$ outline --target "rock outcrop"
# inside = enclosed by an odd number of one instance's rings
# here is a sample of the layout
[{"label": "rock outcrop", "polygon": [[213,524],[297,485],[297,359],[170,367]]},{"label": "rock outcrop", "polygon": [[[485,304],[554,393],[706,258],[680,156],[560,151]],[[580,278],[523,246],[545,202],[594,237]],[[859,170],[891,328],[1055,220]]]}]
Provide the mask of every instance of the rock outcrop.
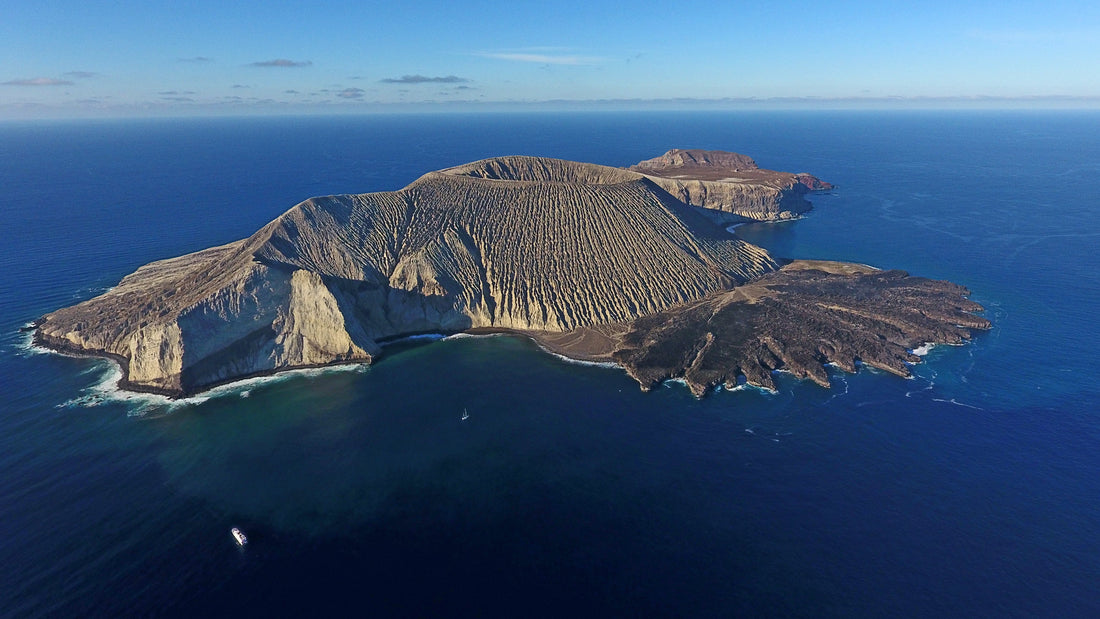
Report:
[{"label": "rock outcrop", "polygon": [[679,200],[692,205],[736,215],[744,220],[767,221],[793,219],[809,210],[812,206],[804,197],[809,191],[833,189],[832,185],[809,174],[795,174],[762,169],[749,156],[722,151],[690,150],[673,149],[659,157],[641,162],[627,169],[644,174]]},{"label": "rock outcrop", "polygon": [[177,395],[194,392],[228,379],[281,369],[350,361],[371,361],[380,349],[379,341],[409,333],[487,328],[560,332],[595,324],[619,323],[690,301],[763,275],[779,266],[764,250],[732,237],[694,209],[672,198],[644,176],[609,167],[530,157],[503,157],[427,174],[400,191],[312,198],[297,205],[247,239],[229,245],[146,265],[101,297],[45,315],[37,327],[38,342],[57,349],[113,356],[126,366],[125,386]]},{"label": "rock outcrop", "polygon": [[[781,264],[764,250],[730,235],[702,210],[667,189],[669,178],[604,166],[517,155],[490,159],[429,173],[399,191],[311,198],[292,208],[247,239],[141,267],[106,294],[44,316],[36,325],[35,341],[56,350],[113,357],[124,369],[123,387],[180,396],[249,375],[342,362],[372,362],[386,340],[415,333],[490,330],[524,333],[569,356],[616,360],[645,387],[662,378],[684,376],[695,391],[743,373],[754,384],[769,386],[768,369],[784,367],[822,383],[822,359],[850,368],[855,358],[902,373],[906,347],[920,341],[956,341],[987,323],[966,313],[981,309],[965,300],[963,288],[895,274],[837,274],[813,276]],[[740,155],[672,151],[670,161],[688,161],[675,183],[708,183],[702,200],[711,207],[734,196],[741,181],[689,179],[692,170],[709,177],[737,167],[766,185],[752,160]],[[796,174],[775,183],[809,187]],[[858,328],[865,337],[846,337],[846,330]],[[666,174],[671,166],[653,164],[650,169]]]},{"label": "rock outcrop", "polygon": [[797,261],[747,285],[635,320],[619,338],[613,356],[645,389],[666,378],[682,378],[697,396],[716,385],[735,386],[741,375],[752,385],[775,390],[771,370],[783,369],[828,388],[829,380],[824,364],[832,363],[849,372],[856,372],[857,362],[905,377],[910,375],[909,365],[920,360],[910,351],[926,342],[957,344],[970,338],[970,329],[989,329],[989,321],[970,313],[982,310],[981,306],[965,298],[969,291],[953,283],[910,276],[902,271],[881,271],[843,263]]}]

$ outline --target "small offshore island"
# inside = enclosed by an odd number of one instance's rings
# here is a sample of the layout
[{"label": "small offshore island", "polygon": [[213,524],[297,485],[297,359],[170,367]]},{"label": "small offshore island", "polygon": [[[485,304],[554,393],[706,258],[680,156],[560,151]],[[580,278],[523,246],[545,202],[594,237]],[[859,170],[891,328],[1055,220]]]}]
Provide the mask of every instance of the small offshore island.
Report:
[{"label": "small offshore island", "polygon": [[854,372],[859,362],[904,376],[919,358],[910,351],[925,343],[958,343],[990,325],[962,286],[849,263],[779,259],[725,230],[732,222],[792,220],[811,208],[805,194],[832,186],[810,175],[761,170],[748,156],[720,151],[674,150],[626,169],[538,157],[496,157],[426,174],[399,191],[311,198],[295,206],[247,239],[143,266],[102,296],[47,314],[34,324],[36,344],[62,352],[107,357],[122,365],[120,388],[182,397],[237,379],[284,370],[378,359],[384,342],[418,333],[503,332],[527,335],[549,350],[574,359],[618,363],[646,389],[665,379],[680,378],[698,396],[717,384],[735,385],[742,376],[749,384],[774,389],[771,370],[783,369],[827,387],[826,362]]}]

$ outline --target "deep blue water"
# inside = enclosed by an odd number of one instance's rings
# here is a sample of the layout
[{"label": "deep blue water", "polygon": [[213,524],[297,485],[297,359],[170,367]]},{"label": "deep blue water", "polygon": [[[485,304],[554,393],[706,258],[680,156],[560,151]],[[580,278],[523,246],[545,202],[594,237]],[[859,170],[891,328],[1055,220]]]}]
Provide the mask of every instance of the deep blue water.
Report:
[{"label": "deep blue water", "polygon": [[[1100,112],[672,113],[0,123],[0,616],[368,614],[394,616],[1100,616],[1100,376],[1095,368],[1100,300]],[[698,401],[675,383],[645,395],[619,370],[564,363],[518,338],[455,339],[395,347],[375,366],[285,375],[174,404],[111,393],[108,363],[29,352],[19,328],[44,313],[94,295],[146,262],[242,238],[308,195],[397,189],[428,171],[494,155],[528,153],[624,166],[674,147],[718,148],[748,153],[763,167],[816,174],[840,189],[814,198],[816,209],[801,222],[738,227],[739,234],[784,256],[852,260],[963,283],[995,326],[964,347],[935,347],[910,381],[871,371],[834,374],[830,391],[779,375],[780,393],[723,390]],[[246,551],[237,549],[227,531],[237,524],[252,538]]]}]

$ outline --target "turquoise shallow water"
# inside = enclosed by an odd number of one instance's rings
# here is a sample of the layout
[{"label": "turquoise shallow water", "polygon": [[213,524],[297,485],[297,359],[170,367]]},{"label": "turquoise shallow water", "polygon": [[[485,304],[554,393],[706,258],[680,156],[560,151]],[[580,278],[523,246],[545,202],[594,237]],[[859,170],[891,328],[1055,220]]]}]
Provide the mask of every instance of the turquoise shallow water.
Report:
[{"label": "turquoise shallow water", "polygon": [[[0,184],[9,190],[2,212],[0,311],[0,554],[0,615],[375,613],[381,615],[794,615],[1094,616],[1100,612],[1100,458],[1099,379],[1088,363],[1100,338],[1093,316],[1100,296],[1097,203],[1087,190],[1100,171],[1100,117],[1094,113],[859,113],[537,115],[0,124]],[[177,404],[146,397],[123,399],[109,389],[111,366],[104,362],[28,352],[20,326],[49,310],[92,296],[145,262],[241,238],[307,195],[396,189],[424,172],[487,156],[524,152],[624,166],[672,147],[724,148],[752,154],[763,167],[813,173],[838,185],[806,219],[788,224],[742,226],[737,233],[784,256],[852,260],[965,283],[995,326],[965,347],[935,347],[910,381],[870,371],[834,374],[830,391],[779,375],[780,392],[722,391],[698,401],[675,383],[645,395],[619,370],[566,363],[515,337],[465,338],[395,345],[377,365],[298,373],[247,383]],[[242,553],[227,534],[236,524],[253,540]]]}]

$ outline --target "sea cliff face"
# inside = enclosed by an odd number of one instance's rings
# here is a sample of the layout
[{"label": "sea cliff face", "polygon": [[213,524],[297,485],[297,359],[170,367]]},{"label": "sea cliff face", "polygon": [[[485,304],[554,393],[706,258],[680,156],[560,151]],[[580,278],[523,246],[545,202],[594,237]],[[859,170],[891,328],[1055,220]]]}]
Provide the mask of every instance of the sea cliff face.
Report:
[{"label": "sea cliff face", "polygon": [[[106,295],[45,315],[37,324],[35,340],[56,350],[112,357],[124,367],[123,387],[179,396],[253,374],[335,363],[374,361],[386,339],[417,333],[489,329],[526,333],[566,355],[618,361],[645,386],[660,378],[699,373],[699,364],[676,361],[705,341],[707,368],[730,356],[714,352],[745,344],[702,318],[716,298],[723,307],[746,290],[767,290],[754,298],[785,298],[813,306],[816,288],[801,284],[802,295],[774,293],[781,285],[780,262],[761,249],[730,235],[700,208],[730,206],[766,219],[773,210],[751,196],[770,181],[777,191],[809,191],[806,178],[767,171],[743,183],[727,175],[760,173],[746,156],[690,155],[694,160],[708,159],[708,165],[683,166],[676,179],[610,167],[535,157],[499,157],[429,173],[399,191],[311,198],[292,208],[245,240],[140,267]],[[739,361],[722,372],[708,370],[706,385],[740,373],[765,386],[758,374],[781,364],[798,368],[810,353],[790,343],[786,353],[752,367]],[[915,300],[917,311],[938,307],[966,293],[952,286]],[[901,344],[930,334],[948,333],[925,325],[896,339]],[[898,307],[875,309],[881,324],[895,324]],[[679,322],[701,331],[689,336],[669,326]],[[838,313],[817,313],[819,323],[837,323]],[[958,311],[928,320],[958,324]],[[668,166],[653,164],[646,169],[668,174]],[[690,179],[693,168],[700,177],[724,176],[719,180]],[[755,307],[751,312],[758,324],[766,325]],[[811,330],[794,340],[817,337]],[[689,183],[703,183],[693,195]],[[667,352],[682,345],[681,356]]]},{"label": "sea cliff face", "polygon": [[44,316],[36,333],[41,344],[70,351],[110,355],[127,365],[126,386],[174,394],[189,393],[232,378],[282,369],[349,361],[371,361],[380,349],[378,341],[409,333],[487,328],[562,332],[584,326],[624,322],[726,289],[778,268],[766,251],[732,237],[694,209],[676,200],[641,175],[602,166],[528,157],[507,157],[428,174],[400,191],[312,198],[294,207],[251,237],[230,245],[144,266],[103,296]]},{"label": "sea cliff face", "polygon": [[688,204],[735,215],[745,220],[760,221],[776,221],[796,218],[813,207],[804,197],[809,191],[833,189],[832,185],[806,173],[796,174],[760,169],[752,158],[745,155],[720,151],[690,150],[673,149],[659,157],[641,162],[627,169],[644,174],[676,198]]}]

